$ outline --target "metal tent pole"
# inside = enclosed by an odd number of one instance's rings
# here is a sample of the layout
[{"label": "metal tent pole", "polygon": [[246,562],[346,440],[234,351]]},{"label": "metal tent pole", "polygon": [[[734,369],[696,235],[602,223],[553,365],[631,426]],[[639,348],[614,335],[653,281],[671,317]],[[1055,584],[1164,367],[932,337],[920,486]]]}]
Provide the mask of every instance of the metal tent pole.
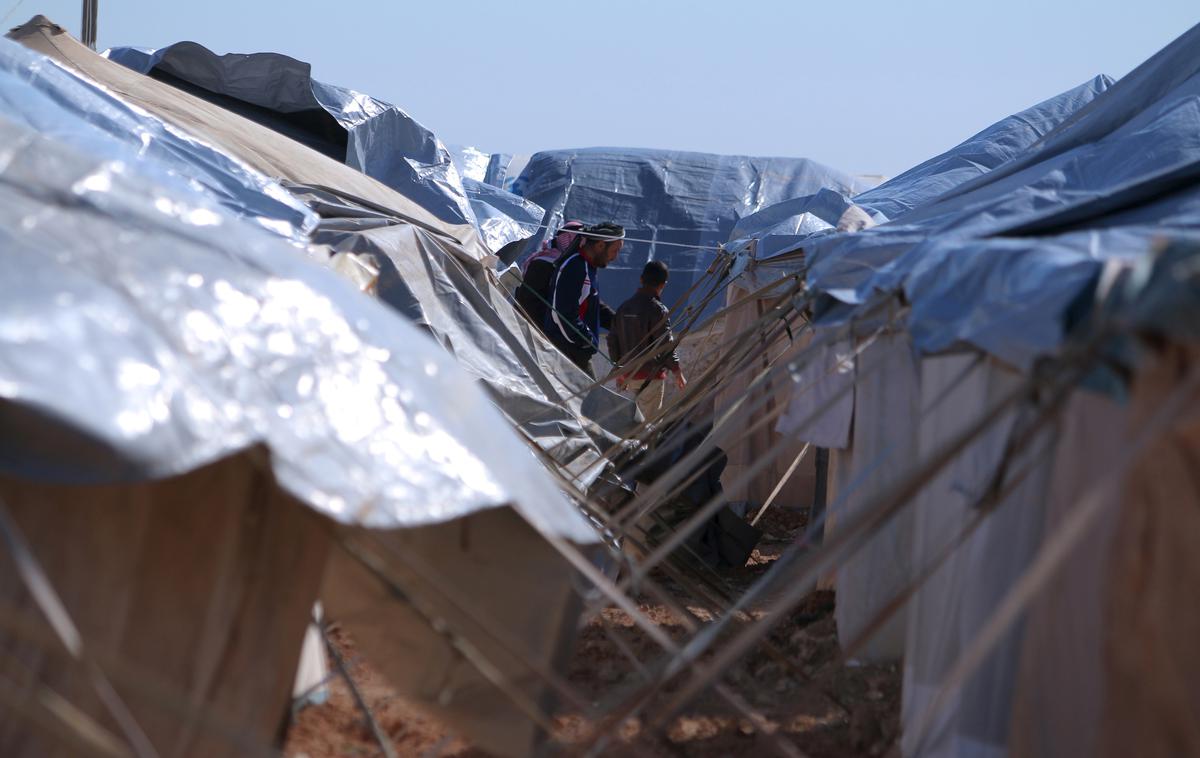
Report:
[{"label": "metal tent pole", "polygon": [[98,12],[98,0],[83,0],[82,7],[81,41],[93,51],[96,47]]}]

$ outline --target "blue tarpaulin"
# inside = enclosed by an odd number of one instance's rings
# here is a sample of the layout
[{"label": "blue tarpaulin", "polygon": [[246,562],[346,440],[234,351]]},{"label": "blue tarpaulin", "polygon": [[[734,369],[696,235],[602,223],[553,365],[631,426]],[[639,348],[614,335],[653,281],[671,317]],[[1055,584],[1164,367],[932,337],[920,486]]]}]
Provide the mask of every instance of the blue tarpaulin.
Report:
[{"label": "blue tarpaulin", "polygon": [[[898,227],[895,223],[879,232],[889,240],[877,241],[868,237],[847,239],[839,237],[817,242],[812,237],[828,235],[836,231],[838,219],[852,204],[862,207],[876,224],[893,221],[913,209],[924,206],[959,185],[983,175],[1022,152],[1110,86],[1112,81],[1106,76],[1098,76],[1088,82],[993,124],[960,144],[877,186],[852,197],[825,192],[817,195],[791,199],[746,218],[734,229],[731,239],[757,238],[759,260],[802,248],[817,248],[827,244],[833,251],[829,257],[841,260],[847,251],[861,246],[864,252],[862,263],[844,261],[854,274],[861,268],[867,272],[888,259],[894,252],[924,238],[919,232],[892,237]],[[838,296],[854,299],[854,293],[837,284],[825,288]]]},{"label": "blue tarpaulin", "polygon": [[1149,251],[1162,236],[1187,236],[1200,225],[1200,31],[1197,26],[1114,85],[1102,76],[985,129],[955,148],[865,193],[840,199],[895,219],[854,234],[833,231],[832,214],[842,207],[834,198],[795,200],[759,214],[765,221],[754,228],[760,258],[796,251],[794,267],[805,272],[811,289],[852,307],[826,308],[828,324],[854,316],[854,308],[882,294],[902,294],[912,305],[908,323],[917,349],[934,352],[966,342],[1024,367],[1062,341],[1066,310],[1093,286],[1107,262],[1129,261]]},{"label": "blue tarpaulin", "polygon": [[[783,200],[816,193],[823,188],[850,195],[867,188],[868,182],[804,158],[758,158],[646,149],[593,148],[535,153],[515,186],[522,195],[545,209],[544,225],[553,226],[574,218],[590,223],[612,221],[625,227],[628,238],[622,256],[601,276],[601,292],[614,306],[637,289],[641,269],[648,260],[662,260],[670,267],[671,279],[663,299],[670,305],[700,278],[716,257],[715,248],[725,242],[739,220]],[[548,233],[545,229],[527,250],[532,250]]]},{"label": "blue tarpaulin", "polygon": [[951,149],[912,168],[874,188],[856,196],[854,202],[882,214],[889,220],[894,220],[911,210],[922,206],[960,185],[985,174],[1020,154],[1113,84],[1111,78],[1101,75],[1087,82],[995,123]]}]

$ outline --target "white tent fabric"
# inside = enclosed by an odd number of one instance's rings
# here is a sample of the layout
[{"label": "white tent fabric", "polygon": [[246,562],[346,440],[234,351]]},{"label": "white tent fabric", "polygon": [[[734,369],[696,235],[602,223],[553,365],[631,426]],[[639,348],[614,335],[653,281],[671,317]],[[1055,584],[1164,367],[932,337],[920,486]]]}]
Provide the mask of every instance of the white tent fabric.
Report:
[{"label": "white tent fabric", "polygon": [[[947,704],[923,736],[920,728],[951,667],[991,614],[1000,599],[1029,563],[1042,529],[1042,505],[1050,479],[1053,430],[1047,427],[1006,459],[1006,449],[1015,429],[1022,428],[1029,410],[1011,408],[924,487],[913,506],[913,573],[921,572],[950,545],[972,519],[974,507],[991,487],[1013,485],[1001,504],[923,585],[909,605],[905,655],[902,750],[905,756],[995,758],[1005,755],[1017,653],[1016,638],[1010,634],[983,666],[964,686],[950,694]],[[923,406],[939,403],[921,422],[917,437],[922,458],[955,438],[997,400],[1010,392],[1023,377],[993,361],[971,366],[972,356],[929,357],[921,361],[921,392]]]},{"label": "white tent fabric", "polygon": [[[1066,565],[1054,576],[1031,607],[1024,629],[1020,666],[1014,697],[1011,754],[1031,758],[1100,754],[1100,728],[1105,697],[1104,656],[1106,588],[1120,497],[1117,487],[1106,492],[1101,522],[1082,550],[1075,550]],[[1068,400],[1061,422],[1049,494],[1044,511],[1043,534],[1054,535],[1088,488],[1120,463],[1129,448],[1128,406],[1094,392],[1079,389]]]},{"label": "white tent fabric", "polygon": [[[836,532],[838,520],[850,518],[907,473],[916,460],[916,420],[919,408],[919,389],[917,368],[908,338],[903,334],[884,334],[860,353],[854,404],[854,424],[850,447],[835,452],[839,502],[830,507],[831,531]],[[911,545],[911,512],[906,510],[889,521],[863,548],[837,568],[836,581],[837,602],[836,613],[839,636],[844,643],[856,638],[908,580]],[[860,654],[870,660],[894,660],[904,654],[904,614],[898,614],[872,637]]]},{"label": "white tent fabric", "polygon": [[794,385],[786,410],[776,425],[776,431],[820,447],[843,449],[849,446],[855,398],[855,364],[853,344],[848,339],[831,341],[833,330],[817,330],[813,337],[814,347],[802,357],[804,365],[793,374]]}]

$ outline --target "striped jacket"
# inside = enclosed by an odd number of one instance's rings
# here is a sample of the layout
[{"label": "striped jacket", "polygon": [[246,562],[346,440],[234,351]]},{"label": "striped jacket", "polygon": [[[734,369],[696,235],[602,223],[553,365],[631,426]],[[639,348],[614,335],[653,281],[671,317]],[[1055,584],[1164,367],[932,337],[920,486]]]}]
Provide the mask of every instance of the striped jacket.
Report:
[{"label": "striped jacket", "polygon": [[553,343],[576,363],[585,363],[598,350],[600,329],[611,327],[612,310],[601,301],[596,281],[597,269],[576,250],[561,256],[556,263],[552,282],[550,303],[554,306],[547,310],[545,328],[546,333]]}]

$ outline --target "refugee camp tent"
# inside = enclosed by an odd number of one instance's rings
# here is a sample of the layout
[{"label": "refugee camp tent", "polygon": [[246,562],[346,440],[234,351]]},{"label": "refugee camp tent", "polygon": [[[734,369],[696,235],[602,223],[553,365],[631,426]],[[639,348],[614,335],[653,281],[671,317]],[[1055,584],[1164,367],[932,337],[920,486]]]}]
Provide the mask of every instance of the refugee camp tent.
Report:
[{"label": "refugee camp tent", "polygon": [[[313,225],[313,214],[268,177],[211,145],[237,144],[259,164],[298,150],[300,172],[325,172],[331,184],[409,207],[403,197],[276,135],[88,53],[51,23],[37,19],[16,34],[113,75],[107,91],[42,57],[5,42],[14,146],[21,148],[8,166],[14,245],[6,302],[28,304],[10,311],[14,356],[6,382],[10,427],[22,429],[5,451],[19,518],[52,558],[74,548],[68,537],[24,520],[28,504],[51,498],[22,484],[46,485],[63,508],[76,505],[76,494],[115,479],[134,482],[107,497],[116,502],[171,502],[171,489],[147,491],[141,480],[177,476],[259,444],[270,454],[257,479],[230,469],[245,496],[229,508],[256,508],[269,481],[331,521],[311,538],[296,533],[314,518],[298,507],[280,532],[281,553],[263,542],[264,576],[286,576],[302,545],[317,541],[277,624],[260,628],[265,639],[280,634],[271,687],[245,714],[257,734],[274,738],[316,583],[323,581],[327,611],[346,615],[349,629],[363,620],[364,597],[408,600],[408,609],[380,608],[395,635],[385,642],[364,628],[371,654],[405,694],[421,699],[456,729],[502,753],[523,754],[538,729],[509,699],[518,690],[537,702],[546,696],[544,681],[530,679],[531,662],[552,660],[569,636],[573,573],[559,552],[566,542],[590,544],[597,533],[548,480],[540,463],[455,360],[409,325],[278,237]],[[480,573],[511,564],[541,578],[535,603],[524,585],[503,585],[477,597]],[[411,232],[446,260],[473,261],[433,224]],[[467,637],[501,674],[499,687],[453,653]],[[194,647],[165,646],[149,663],[170,671],[191,657]],[[201,673],[239,699],[237,670],[217,676]],[[274,214],[249,227],[229,212],[265,208]],[[436,389],[455,397],[450,416],[440,415],[428,393]],[[210,581],[237,566],[227,562],[198,570],[197,581]],[[189,726],[167,736],[206,754]],[[180,619],[202,629],[203,595]],[[56,575],[76,598],[90,577]],[[125,103],[115,81],[140,94],[140,110]],[[365,578],[346,569],[362,563],[370,553],[375,571]],[[217,646],[232,627],[221,627],[198,644]],[[464,286],[499,325],[486,295]],[[80,478],[80,489],[58,485],[65,470]],[[86,378],[60,369],[77,361],[90,368]],[[92,573],[123,582],[120,566]],[[338,546],[322,581],[329,539]],[[433,584],[412,563],[435,567]],[[462,564],[458,574],[443,571],[442,560]],[[61,143],[34,136],[30,128],[61,137]],[[52,236],[56,256],[41,254]],[[95,614],[79,623],[92,630]],[[478,457],[475,443],[493,451]],[[143,518],[141,504],[127,518]]]},{"label": "refugee camp tent", "polygon": [[[832,516],[840,522],[900,486],[889,468],[895,454],[856,461],[858,446],[916,452],[905,468],[939,453],[988,408],[1043,375],[1036,368],[1054,356],[1071,365],[1065,342],[1102,315],[1114,281],[1149,257],[1162,238],[1188,239],[1199,229],[1195,189],[1200,112],[1196,108],[1198,27],[1080,108],[1007,163],[887,223],[853,234],[822,233],[802,241],[796,254],[779,255],[761,267],[774,275],[802,270],[815,297],[816,338],[848,337],[857,349],[853,409],[840,412],[849,451],[834,456],[841,496]],[[966,681],[947,682],[997,608],[1062,529],[1095,473],[1128,461],[1134,425],[1129,409],[1089,394],[1076,377],[1061,390],[1030,395],[988,421],[983,434],[959,450],[952,466],[923,486],[913,508],[890,519],[855,559],[838,567],[839,633],[851,645],[916,577],[932,567],[909,606],[906,635],[882,635],[885,649],[854,645],[856,651],[905,657],[904,753],[911,755],[1004,755],[1010,746],[1035,755],[1089,754],[1106,744],[1102,726],[1129,734],[1155,719],[1147,713],[1115,715],[1111,702],[1130,703],[1105,684],[1078,696],[1113,666],[1099,623],[1081,631],[1104,613],[1105,550],[1074,559],[1056,586],[1069,586],[1078,602],[1065,606],[1052,599],[1039,604],[1027,632],[1014,626],[997,635]],[[879,369],[881,355],[897,328],[912,345],[895,356],[916,355],[916,367]],[[840,437],[800,422],[821,408],[799,393],[789,424],[805,439]],[[1090,534],[1104,544],[1123,545],[1113,498]],[[916,429],[916,440],[890,441],[887,429]],[[934,563],[969,525],[973,530],[956,551]],[[839,350],[815,359],[834,375]],[[1088,441],[1101,426],[1122,441]],[[899,408],[918,409],[891,423],[880,422]],[[1069,636],[1054,624],[1077,612]],[[996,513],[979,525],[981,502]],[[863,376],[886,374],[885,386]]]},{"label": "refugee camp tent", "polygon": [[107,58],[188,92],[288,136],[333,159],[348,164],[403,194],[450,225],[473,225],[490,251],[529,237],[540,220],[542,211],[497,188],[482,188],[483,172],[470,180],[462,176],[449,151],[433,133],[397,107],[363,94],[314,80],[308,63],[275,53],[217,55],[196,42],[181,42],[154,51],[120,46],[105,52]]},{"label": "refugee camp tent", "polygon": [[[992,125],[952,149],[872,189],[854,196],[827,188],[775,204],[739,220],[730,233],[727,249],[754,263],[731,281],[725,303],[738,305],[726,314],[725,333],[734,334],[768,309],[787,286],[770,288],[773,281],[802,271],[802,253],[791,253],[817,238],[838,233],[853,241],[851,234],[884,222],[999,164],[1018,153],[1108,87],[1112,80],[1102,76]],[[730,464],[726,477],[731,481],[778,444],[789,445],[789,449],[738,494],[759,505],[777,489],[777,502],[805,507],[812,503],[816,472],[813,468],[815,454],[807,454],[795,473],[785,476],[806,443],[833,449],[848,449],[852,417],[871,424],[876,415],[860,407],[856,417],[854,385],[839,394],[845,379],[854,374],[853,343],[843,340],[824,347],[818,338],[816,349],[822,356],[798,372],[795,382],[770,382],[773,398],[762,411],[767,414],[791,406],[776,425],[761,430],[729,448]],[[812,341],[812,333],[789,337],[783,334],[767,352],[769,362],[786,350],[797,356]],[[719,404],[737,396],[753,380],[754,370],[730,380]],[[906,401],[889,406],[892,415],[902,408],[913,409],[914,396],[911,390]],[[844,461],[834,469],[846,478],[856,467]],[[882,371],[875,382],[895,381],[890,367]],[[898,431],[909,427],[903,418],[886,426]],[[804,430],[795,426],[820,412]],[[887,634],[880,634],[872,647],[878,650]],[[891,654],[899,655],[894,632]],[[892,471],[905,471],[901,461]],[[898,376],[912,376],[912,367]],[[872,487],[864,487],[863,496],[869,496]],[[756,290],[763,295],[746,300]],[[915,445],[903,444],[903,448],[914,451]],[[882,487],[887,477],[875,479]],[[800,388],[793,401],[793,388]]]}]

